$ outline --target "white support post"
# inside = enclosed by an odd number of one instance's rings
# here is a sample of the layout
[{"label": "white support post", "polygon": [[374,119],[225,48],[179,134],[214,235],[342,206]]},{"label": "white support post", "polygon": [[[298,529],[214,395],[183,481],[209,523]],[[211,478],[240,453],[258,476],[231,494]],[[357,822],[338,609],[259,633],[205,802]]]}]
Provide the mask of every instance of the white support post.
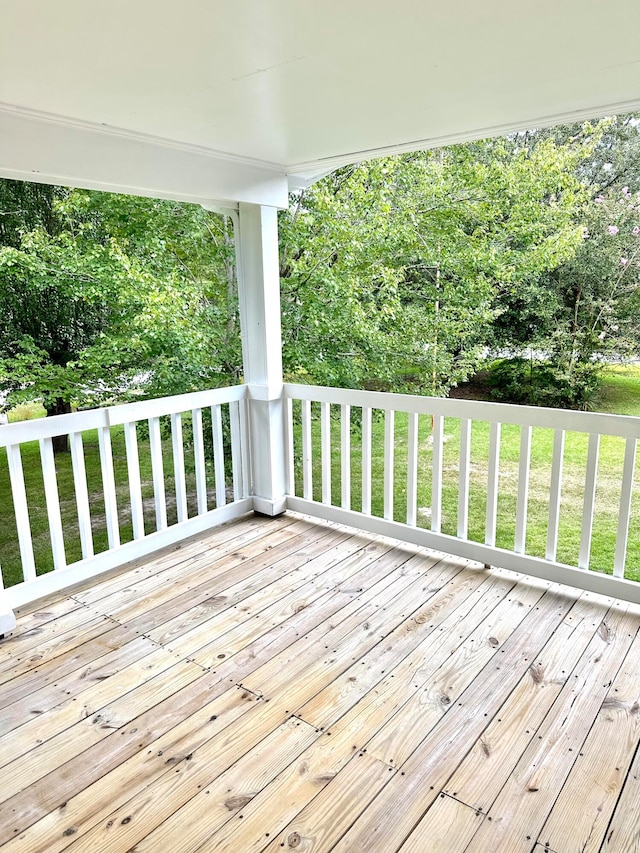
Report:
[{"label": "white support post", "polygon": [[236,228],[236,243],[240,316],[245,384],[250,385],[249,406],[249,433],[251,444],[251,480],[256,511],[269,515],[280,515],[286,507],[286,459],[281,337],[277,212],[275,208],[240,202]]}]

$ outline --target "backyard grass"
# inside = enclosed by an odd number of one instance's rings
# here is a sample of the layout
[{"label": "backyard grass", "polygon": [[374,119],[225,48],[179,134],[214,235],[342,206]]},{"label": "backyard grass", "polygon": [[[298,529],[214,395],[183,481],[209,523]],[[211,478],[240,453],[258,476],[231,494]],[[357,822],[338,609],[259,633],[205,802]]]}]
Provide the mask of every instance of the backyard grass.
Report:
[{"label": "backyard grass", "polygon": [[[600,447],[590,563],[590,569],[611,574],[613,567],[625,441],[615,437],[602,437]],[[585,434],[567,433],[565,443],[557,560],[570,565],[577,565],[581,532],[588,439]],[[526,554],[545,557],[548,519],[553,430],[535,428],[532,437]],[[520,444],[520,428],[504,424],[501,437],[496,545],[512,550],[515,540],[515,522]],[[469,539],[483,543],[485,537],[486,493],[489,441],[489,424],[474,421],[472,428],[469,498]],[[640,366],[615,366],[608,370],[595,408],[603,412],[640,416]],[[459,419],[445,418],[444,434],[442,512],[442,532],[456,536],[457,527],[460,424]],[[430,528],[431,490],[432,426],[430,417],[419,416],[418,494],[418,526]],[[406,521],[407,416],[397,412],[395,417],[394,504],[394,521]],[[372,514],[383,515],[384,423],[382,415],[374,413],[372,428]],[[640,477],[637,465],[625,576],[640,581],[640,496],[637,488]],[[360,433],[357,425],[352,429],[351,450],[351,509],[361,509],[361,477],[362,471]],[[332,502],[340,506],[341,486],[339,447],[339,409],[332,406]],[[320,437],[319,406],[312,405],[313,498],[321,501]],[[296,493],[302,496],[301,439],[299,429],[295,433],[296,453]]]}]

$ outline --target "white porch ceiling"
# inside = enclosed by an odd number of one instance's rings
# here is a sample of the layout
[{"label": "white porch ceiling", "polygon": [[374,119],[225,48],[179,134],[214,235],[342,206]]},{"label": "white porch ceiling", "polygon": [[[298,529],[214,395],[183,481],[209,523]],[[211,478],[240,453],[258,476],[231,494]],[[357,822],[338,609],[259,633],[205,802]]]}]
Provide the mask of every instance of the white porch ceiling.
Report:
[{"label": "white porch ceiling", "polygon": [[285,204],[287,181],[296,186],[338,165],[387,152],[421,148],[528,127],[640,108],[640,4],[635,0],[526,0],[393,0],[180,0],[0,0],[0,173],[4,175],[199,200],[251,200]]}]

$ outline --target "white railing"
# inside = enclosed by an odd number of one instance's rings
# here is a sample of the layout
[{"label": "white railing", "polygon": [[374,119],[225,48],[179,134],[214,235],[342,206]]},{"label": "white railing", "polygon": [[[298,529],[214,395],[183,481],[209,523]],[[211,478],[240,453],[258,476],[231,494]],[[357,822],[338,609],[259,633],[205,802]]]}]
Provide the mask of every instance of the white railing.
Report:
[{"label": "white railing", "polygon": [[[251,509],[246,405],[247,387],[243,385],[122,405],[0,426],[0,447],[5,447],[11,496],[4,494],[0,500],[13,501],[18,558],[9,572],[0,549],[0,578],[6,587],[5,599],[14,606],[138,557]],[[33,530],[31,520],[36,504],[46,506],[46,529]],[[53,437],[67,434],[71,453],[54,456]],[[141,453],[146,463],[147,482],[141,478]],[[61,491],[61,469],[66,468],[66,488]],[[29,445],[28,477],[22,461]],[[43,568],[54,570],[38,575]]]},{"label": "white railing", "polygon": [[[500,404],[287,384],[285,388],[287,435],[287,505],[291,508],[490,564],[640,602],[640,515],[640,508],[633,501],[640,418]],[[609,442],[608,459],[619,457],[618,470],[598,470],[600,441]],[[563,463],[568,456],[572,464],[571,477],[563,476]],[[596,572],[593,565],[594,541],[598,552]],[[518,433],[507,442],[503,441],[508,430]]]},{"label": "white railing", "polygon": [[[634,491],[640,418],[298,385],[284,385],[287,508],[464,557],[640,603],[640,501]],[[13,504],[16,519],[13,567],[4,556],[12,537],[0,529],[0,560],[5,602],[16,606],[132,560],[253,509],[252,469],[262,464],[251,450],[248,407],[263,399],[260,390],[244,385],[1,426],[0,460],[11,494],[0,495],[0,500]],[[52,438],[68,434],[70,453],[54,456]],[[599,462],[599,449],[607,444],[607,470]]]}]

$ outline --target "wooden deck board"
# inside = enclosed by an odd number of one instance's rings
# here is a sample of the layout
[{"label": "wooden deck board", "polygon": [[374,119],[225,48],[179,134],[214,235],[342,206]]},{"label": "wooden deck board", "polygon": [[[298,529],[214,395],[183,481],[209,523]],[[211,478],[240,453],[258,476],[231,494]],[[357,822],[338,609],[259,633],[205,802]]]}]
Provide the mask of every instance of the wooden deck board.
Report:
[{"label": "wooden deck board", "polygon": [[246,517],[33,607],[23,608],[16,631],[0,644],[0,848],[3,853],[56,853],[63,851],[274,852],[278,850],[402,853],[513,851],[627,851],[639,849],[640,615],[635,608],[326,523],[290,514],[278,519]]}]

